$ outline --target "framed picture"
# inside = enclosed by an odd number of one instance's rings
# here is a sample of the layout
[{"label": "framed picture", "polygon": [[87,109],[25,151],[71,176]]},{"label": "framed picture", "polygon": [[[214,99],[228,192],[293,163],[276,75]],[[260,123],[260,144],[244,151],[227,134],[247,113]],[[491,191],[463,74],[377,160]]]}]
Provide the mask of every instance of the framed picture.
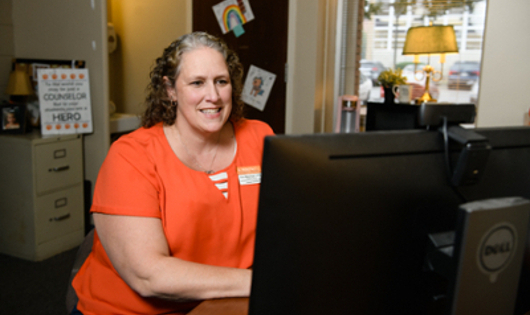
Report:
[{"label": "framed picture", "polygon": [[26,104],[3,104],[0,108],[0,112],[1,124],[0,133],[5,134],[21,134],[25,132],[26,126]]}]

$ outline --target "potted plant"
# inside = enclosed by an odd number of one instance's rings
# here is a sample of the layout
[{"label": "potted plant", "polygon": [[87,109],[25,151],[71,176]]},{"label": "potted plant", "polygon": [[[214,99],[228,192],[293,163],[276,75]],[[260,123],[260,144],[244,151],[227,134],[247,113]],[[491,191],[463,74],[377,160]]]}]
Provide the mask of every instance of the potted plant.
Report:
[{"label": "potted plant", "polygon": [[394,86],[398,86],[407,83],[407,78],[402,75],[402,69],[398,69],[394,70],[392,69],[388,69],[380,73],[378,77],[378,81],[379,81],[384,90],[384,96],[385,100],[384,102],[385,104],[389,103],[393,105],[395,96],[393,90]]}]

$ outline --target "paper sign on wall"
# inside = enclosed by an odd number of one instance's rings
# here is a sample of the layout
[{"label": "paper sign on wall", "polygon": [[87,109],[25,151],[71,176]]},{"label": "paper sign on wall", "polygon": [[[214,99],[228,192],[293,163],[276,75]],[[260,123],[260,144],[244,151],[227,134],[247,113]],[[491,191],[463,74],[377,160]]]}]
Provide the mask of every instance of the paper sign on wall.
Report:
[{"label": "paper sign on wall", "polygon": [[232,30],[238,30],[239,33],[241,33],[242,25],[254,19],[254,16],[249,3],[248,0],[225,0],[212,7],[222,31],[224,35],[225,34]]},{"label": "paper sign on wall", "polygon": [[261,111],[265,110],[264,109],[276,77],[276,75],[272,73],[265,70],[259,68],[251,64],[243,89],[242,96],[242,100],[246,103],[256,108]]},{"label": "paper sign on wall", "polygon": [[38,88],[42,135],[89,133],[93,131],[89,82],[88,69],[37,69],[38,83]]}]

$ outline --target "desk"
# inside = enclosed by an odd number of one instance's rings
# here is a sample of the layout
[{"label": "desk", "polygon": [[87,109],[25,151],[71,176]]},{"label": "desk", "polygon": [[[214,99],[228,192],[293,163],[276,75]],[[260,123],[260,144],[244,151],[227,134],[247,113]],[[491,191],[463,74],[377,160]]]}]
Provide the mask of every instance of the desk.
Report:
[{"label": "desk", "polygon": [[[248,315],[249,298],[229,298],[227,299],[208,300],[203,302],[189,313],[187,315]],[[530,315],[530,311],[524,314],[526,315]]]},{"label": "desk", "polygon": [[249,298],[229,298],[227,299],[223,299],[209,300],[205,301],[200,304],[187,315],[248,315]]}]

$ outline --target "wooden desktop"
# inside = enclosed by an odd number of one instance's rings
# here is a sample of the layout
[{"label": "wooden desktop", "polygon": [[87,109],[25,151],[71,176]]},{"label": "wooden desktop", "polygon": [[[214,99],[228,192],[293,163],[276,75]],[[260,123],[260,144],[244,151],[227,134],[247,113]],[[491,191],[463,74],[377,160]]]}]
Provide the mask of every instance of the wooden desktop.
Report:
[{"label": "wooden desktop", "polygon": [[[228,298],[226,299],[206,300],[200,304],[187,315],[248,315],[249,298]],[[530,311],[529,311],[523,315],[530,315]]]},{"label": "wooden desktop", "polygon": [[248,315],[249,298],[228,298],[226,299],[221,299],[207,300],[198,305],[196,308],[191,311],[188,315]]}]

